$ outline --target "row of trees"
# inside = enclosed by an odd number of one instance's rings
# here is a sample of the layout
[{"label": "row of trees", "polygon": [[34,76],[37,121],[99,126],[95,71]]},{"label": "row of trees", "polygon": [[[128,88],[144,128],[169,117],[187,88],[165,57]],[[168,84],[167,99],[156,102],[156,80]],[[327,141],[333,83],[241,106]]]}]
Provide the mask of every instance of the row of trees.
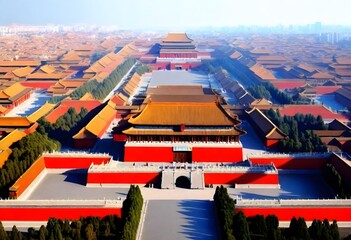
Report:
[{"label": "row of trees", "polygon": [[61,145],[60,143],[54,140],[49,139],[48,137],[37,132],[33,132],[15,143],[11,146],[12,152],[8,159],[0,170],[0,197],[4,198],[8,197],[8,189],[32,164],[44,151],[52,152],[60,149]]},{"label": "row of trees", "polygon": [[123,77],[130,69],[136,62],[136,59],[132,58],[129,58],[126,60],[121,64],[105,79],[101,82],[94,80],[87,82],[83,85],[78,88],[73,92],[69,95],[74,99],[80,99],[85,93],[89,92],[97,99],[103,100],[115,87],[121,80]]},{"label": "row of trees", "polygon": [[271,119],[273,123],[285,133],[289,136],[287,138],[279,142],[278,149],[283,152],[323,152],[327,151],[327,147],[323,144],[321,140],[312,130],[322,130],[326,129],[326,127],[321,116],[318,116],[317,118],[310,114],[305,115],[301,114],[297,114],[294,116],[286,116],[282,117],[279,112],[272,109],[266,112],[267,117]]},{"label": "row of trees", "polygon": [[49,219],[45,227],[43,224],[38,231],[33,228],[29,228],[25,239],[24,234],[19,231],[15,225],[13,226],[12,231],[6,232],[1,222],[0,223],[0,240],[19,240],[23,239],[36,240],[36,239],[43,240],[63,240],[61,239],[70,240],[81,240],[112,239],[135,240],[140,219],[143,200],[140,190],[138,186],[131,185],[126,199],[123,203],[122,212],[122,219],[115,215],[110,215],[103,218],[95,217],[81,217],[79,220],[71,221],[67,219],[63,220],[52,218]]},{"label": "row of trees", "polygon": [[349,184],[344,180],[342,176],[335,168],[332,164],[329,163],[324,166],[322,170],[322,174],[327,183],[330,185],[337,194],[338,198],[349,198],[351,197]]},{"label": "row of trees", "polygon": [[0,239],[5,240],[19,240],[23,239],[34,240],[64,240],[62,239],[69,240],[69,239],[76,240],[80,240],[87,239],[91,240],[98,239],[119,239],[122,225],[121,220],[118,216],[114,215],[110,215],[103,218],[95,217],[90,217],[84,218],[82,217],[78,220],[74,221],[70,221],[67,219],[63,220],[52,218],[49,219],[45,227],[43,224],[38,231],[33,228],[31,226],[26,234],[20,232],[14,224],[11,232],[6,232],[3,227],[2,223],[0,221]]},{"label": "row of trees", "polygon": [[54,124],[52,124],[43,118],[38,120],[39,126],[37,130],[40,133],[46,135],[50,138],[59,141],[63,145],[69,146],[71,143],[73,135],[78,131],[77,126],[81,126],[80,122],[86,117],[89,111],[86,108],[82,107],[78,114],[74,107],[70,107],[66,113],[58,118]]},{"label": "row of trees", "polygon": [[[279,227],[279,222],[278,218],[274,215],[268,215],[265,219],[263,215],[257,215],[253,217],[249,217],[246,219],[249,227],[249,232],[251,239],[268,239],[266,240],[282,239],[283,237],[281,230]],[[245,215],[241,218],[245,219]]]},{"label": "row of trees", "polygon": [[268,100],[272,100],[272,97],[270,93],[265,87],[266,86],[260,85],[255,85],[253,86],[252,86],[247,89],[253,97],[257,99],[264,98]]},{"label": "row of trees", "polygon": [[255,240],[253,239],[262,240],[295,240],[299,239],[308,240],[319,240],[323,239],[330,240],[340,239],[337,222],[335,220],[331,225],[326,218],[323,222],[319,220],[314,220],[309,228],[307,226],[304,218],[298,218],[293,217],[288,228],[279,228],[279,219],[274,215],[269,215],[265,217],[262,215],[258,215],[251,217],[246,217],[244,213],[242,212],[235,213],[235,204],[228,194],[225,188],[222,186],[217,188],[214,196],[214,200],[221,230],[222,239]]},{"label": "row of trees", "polygon": [[[274,215],[268,215],[265,219],[263,215],[255,215],[257,216],[247,218],[247,223],[249,227],[249,232],[246,232],[246,236],[251,236],[245,239],[253,239],[282,240],[284,239],[289,240],[295,240],[299,239],[308,240],[319,240],[323,239],[328,240],[336,240],[340,239],[338,226],[335,220],[331,225],[326,218],[323,222],[320,220],[313,220],[313,221],[310,227],[307,227],[305,220],[301,217],[297,218],[293,217],[291,220],[288,228],[279,228],[279,222],[278,218]],[[241,218],[245,219],[244,217]]]},{"label": "row of trees", "polygon": [[299,95],[292,96],[276,88],[272,83],[268,82],[262,82],[261,84],[255,85],[252,86],[247,89],[251,94],[254,97],[258,99],[260,98],[264,98],[270,100],[275,100],[282,104],[307,104],[311,101]]}]

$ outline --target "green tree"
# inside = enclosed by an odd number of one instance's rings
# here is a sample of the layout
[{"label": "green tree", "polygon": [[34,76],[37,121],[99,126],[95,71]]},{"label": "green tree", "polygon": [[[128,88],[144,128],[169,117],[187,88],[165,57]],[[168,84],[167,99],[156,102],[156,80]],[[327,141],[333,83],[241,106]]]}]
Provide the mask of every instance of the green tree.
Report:
[{"label": "green tree", "polygon": [[234,216],[233,223],[233,234],[236,239],[246,240],[250,240],[251,239],[250,236],[248,223],[244,214],[245,213],[239,212]]},{"label": "green tree", "polygon": [[217,186],[216,189],[214,196],[214,201],[216,208],[217,214],[219,221],[222,237],[224,239],[233,239],[234,237],[232,231],[234,215],[235,215],[235,205],[233,200],[229,195],[226,188],[222,186]]},{"label": "green tree", "polygon": [[54,235],[54,239],[57,240],[61,240],[63,239],[60,225],[58,222],[56,222],[53,233]]},{"label": "green tree", "polygon": [[38,234],[36,230],[32,227],[28,228],[28,240],[34,240],[38,239]]},{"label": "green tree", "polygon": [[94,227],[92,223],[89,223],[85,228],[85,239],[90,240],[96,240],[97,238],[96,234],[94,230]]},{"label": "green tree", "polygon": [[257,216],[247,218],[247,220],[249,224],[249,228],[251,235],[259,236],[263,238],[266,236],[267,232],[267,227],[264,216],[262,215],[255,215]]},{"label": "green tree", "polygon": [[330,226],[330,235],[332,239],[340,239],[339,231],[338,226],[336,220],[334,220],[332,224]]},{"label": "green tree", "polygon": [[14,225],[11,232],[11,238],[9,239],[14,240],[22,240],[23,238],[23,236],[21,232],[17,229],[16,225]]},{"label": "green tree", "polygon": [[308,229],[305,221],[304,218],[299,217],[297,221],[297,226],[296,231],[297,229],[296,235],[295,235],[297,239],[303,239],[307,240],[310,239],[309,232],[308,234]]},{"label": "green tree", "polygon": [[121,238],[127,240],[136,238],[137,229],[140,221],[141,213],[143,202],[143,200],[139,186],[137,186],[131,185],[131,186],[128,192],[126,200],[123,202],[122,213],[123,227],[122,234]]},{"label": "green tree", "polygon": [[297,219],[294,217],[293,217],[290,223],[289,228],[287,232],[287,239],[298,239],[309,240],[310,238],[310,237],[306,223],[303,217],[302,219],[301,217]]},{"label": "green tree", "polygon": [[2,223],[0,220],[0,239],[5,239],[6,240],[8,237],[7,233],[4,228]]},{"label": "green tree", "polygon": [[320,239],[322,239],[322,233],[323,225],[321,221],[319,220],[314,219],[310,227],[309,228],[309,232],[311,239],[315,240]]},{"label": "green tree", "polygon": [[45,226],[43,225],[42,225],[39,230],[39,240],[45,240],[48,235],[48,232]]}]

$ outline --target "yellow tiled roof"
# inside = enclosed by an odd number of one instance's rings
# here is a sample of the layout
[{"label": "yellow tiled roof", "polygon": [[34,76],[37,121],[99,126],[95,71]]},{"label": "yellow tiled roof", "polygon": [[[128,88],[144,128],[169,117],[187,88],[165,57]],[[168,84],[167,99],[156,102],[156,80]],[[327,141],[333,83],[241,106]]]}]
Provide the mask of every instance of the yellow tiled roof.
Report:
[{"label": "yellow tiled roof", "polygon": [[27,135],[23,132],[16,129],[10,133],[6,136],[0,140],[0,150],[4,151],[5,150],[9,148],[12,144],[18,141],[23,138],[23,137]]},{"label": "yellow tiled roof", "polygon": [[54,73],[56,71],[55,67],[49,65],[45,65],[43,66],[39,69],[48,74]]},{"label": "yellow tiled roof", "polygon": [[13,97],[27,89],[27,88],[22,85],[18,82],[16,82],[9,87],[5,89],[0,92],[0,98],[9,98]]},{"label": "yellow tiled roof", "polygon": [[236,121],[229,116],[225,112],[220,105],[214,102],[210,103],[209,102],[201,103],[191,103],[187,102],[183,103],[155,102],[149,102],[140,114],[137,115],[130,118],[129,122],[136,125],[182,125],[180,124],[199,126],[231,126],[236,124]]},{"label": "yellow tiled roof", "polygon": [[47,102],[43,105],[36,111],[35,112],[28,116],[28,120],[32,122],[36,122],[38,120],[42,117],[49,113],[56,105],[57,104],[51,104]]},{"label": "yellow tiled roof", "polygon": [[103,131],[107,124],[109,124],[111,120],[115,117],[116,111],[115,109],[108,104],[91,120],[91,121],[74,136],[73,137],[74,139],[91,138],[101,137]]},{"label": "yellow tiled roof", "polygon": [[28,127],[34,122],[32,122],[26,117],[0,117],[0,127]]},{"label": "yellow tiled roof", "polygon": [[19,68],[11,72],[14,74],[18,77],[24,77],[30,74],[34,71],[34,68],[30,67],[26,67],[22,68]]}]

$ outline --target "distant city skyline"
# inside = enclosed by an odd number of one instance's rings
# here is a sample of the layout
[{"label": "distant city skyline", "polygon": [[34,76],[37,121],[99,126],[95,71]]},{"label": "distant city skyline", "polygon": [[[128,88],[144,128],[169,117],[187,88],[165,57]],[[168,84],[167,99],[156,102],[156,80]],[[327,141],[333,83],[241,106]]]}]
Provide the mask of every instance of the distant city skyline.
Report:
[{"label": "distant city skyline", "polygon": [[209,0],[139,0],[127,1],[105,0],[76,0],[72,1],[64,0],[60,1],[52,0],[18,0],[14,1],[0,0],[0,5],[4,10],[0,16],[0,25],[22,24],[35,25],[57,24],[68,25],[80,24],[113,25],[128,29],[158,29],[181,30],[202,27],[227,27],[244,25],[248,26],[301,25],[312,24],[319,21],[324,25],[351,25],[347,14],[351,6],[351,1],[347,0],[247,0],[221,0],[217,1]]}]

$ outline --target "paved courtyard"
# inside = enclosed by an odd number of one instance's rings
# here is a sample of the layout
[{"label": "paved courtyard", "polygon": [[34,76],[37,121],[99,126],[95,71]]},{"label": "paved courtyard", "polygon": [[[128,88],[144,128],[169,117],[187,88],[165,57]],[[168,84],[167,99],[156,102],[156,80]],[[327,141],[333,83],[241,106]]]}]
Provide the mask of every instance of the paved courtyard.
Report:
[{"label": "paved courtyard", "polygon": [[289,172],[285,173],[279,173],[279,177],[280,189],[276,188],[247,188],[243,189],[237,188],[228,188],[228,191],[231,196],[235,198],[237,196],[247,199],[289,199],[313,199],[334,198],[335,196],[333,192],[329,186],[325,182],[319,172],[314,172],[296,173]]},{"label": "paved courtyard", "polygon": [[188,239],[200,240],[213,239],[219,239],[219,233],[218,226],[215,214],[215,209],[213,201],[203,200],[150,200],[147,205],[147,210],[141,238],[143,240],[165,239],[169,240]]},{"label": "paved courtyard", "polygon": [[[87,187],[85,186],[87,174],[86,170],[68,170],[62,173],[56,172],[47,173],[41,181],[28,196],[27,199],[109,199],[124,198],[127,194],[129,185],[117,185],[109,187],[103,186]],[[323,179],[319,172],[286,172],[279,174],[280,189],[276,188],[228,188],[228,191],[233,198],[239,197],[251,199],[269,199],[273,198],[288,199],[310,199],[333,198],[335,197],[333,192]],[[209,200],[213,199],[215,188],[207,188],[203,190],[187,189],[178,188],[174,189],[162,189],[141,187],[142,193],[145,200],[182,200],[186,199]]]},{"label": "paved courtyard", "polygon": [[123,198],[126,196],[129,189],[126,187],[85,187],[87,173],[86,171],[78,170],[68,170],[63,173],[49,173],[45,176],[37,187],[29,195],[27,199],[29,200],[52,199],[74,199],[78,200],[101,199],[115,199],[119,197]]},{"label": "paved courtyard", "polygon": [[206,75],[195,72],[187,71],[182,71],[176,70],[172,71],[168,71],[164,70],[166,71],[156,71],[152,72],[152,76],[150,82],[149,87],[155,87],[159,85],[201,85],[205,87],[209,87],[210,85],[209,81],[209,77]]}]

